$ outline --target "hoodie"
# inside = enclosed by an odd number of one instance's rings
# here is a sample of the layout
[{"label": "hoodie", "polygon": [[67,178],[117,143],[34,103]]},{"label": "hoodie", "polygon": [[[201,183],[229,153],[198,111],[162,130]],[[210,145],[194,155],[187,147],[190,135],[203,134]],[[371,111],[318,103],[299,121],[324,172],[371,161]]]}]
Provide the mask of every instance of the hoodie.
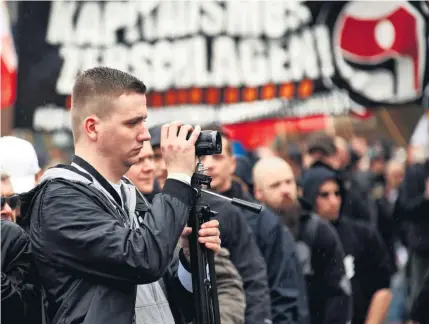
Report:
[{"label": "hoodie", "polygon": [[373,294],[380,289],[388,289],[390,285],[390,278],[393,272],[391,266],[388,251],[379,234],[376,230],[365,223],[351,220],[344,216],[343,209],[345,197],[345,190],[341,178],[337,172],[320,163],[315,165],[307,171],[302,181],[304,198],[314,207],[315,202],[321,185],[328,180],[333,180],[338,183],[342,199],[343,199],[339,218],[330,222],[334,227],[339,237],[345,253],[344,265],[348,279],[351,281],[353,302],[353,324],[364,323]]}]

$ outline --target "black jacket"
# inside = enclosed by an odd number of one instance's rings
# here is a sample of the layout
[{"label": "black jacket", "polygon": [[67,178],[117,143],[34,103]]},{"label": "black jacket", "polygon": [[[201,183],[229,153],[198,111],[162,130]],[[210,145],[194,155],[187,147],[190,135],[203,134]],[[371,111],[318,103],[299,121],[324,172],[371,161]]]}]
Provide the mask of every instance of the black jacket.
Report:
[{"label": "black jacket", "polygon": [[363,221],[375,227],[376,217],[376,204],[370,195],[370,192],[367,188],[363,187],[358,178],[363,175],[359,173],[355,174],[351,174],[347,172],[343,171],[340,174],[346,190],[344,200],[344,215],[354,220]]},{"label": "black jacket", "polygon": [[[344,251],[338,236],[333,227],[327,222],[316,215],[308,211],[303,204],[299,225],[297,241],[302,267],[307,283],[307,287],[311,320],[311,324],[328,324],[332,323],[345,324],[351,320],[352,312],[351,284],[347,278],[343,262],[344,256]],[[308,258],[307,262],[304,257]]]},{"label": "black jacket", "polygon": [[20,226],[9,221],[1,220],[1,323],[8,324],[36,324],[41,322],[41,309],[40,290],[34,266],[34,262],[31,254],[29,238]]},{"label": "black jacket", "polygon": [[[182,314],[188,323],[193,318],[192,295],[181,286],[177,277],[177,272],[170,271],[170,266],[177,243],[188,218],[189,209],[195,198],[195,193],[190,186],[175,180],[167,180],[162,192],[154,198],[152,207],[137,201],[137,205],[145,206],[142,210],[136,209],[141,215],[140,229],[132,230],[126,220],[125,212],[119,207],[121,202],[119,195],[98,172],[80,158],[80,166],[86,169],[116,200],[111,200],[94,185],[58,178],[44,180],[33,190],[23,197],[22,211],[30,221],[30,237],[37,268],[40,273],[48,304],[48,317],[51,324],[62,323],[83,323],[87,324],[132,323],[134,313],[137,285],[151,283],[163,278],[167,288],[174,287],[176,299],[185,304]],[[177,314],[172,307],[173,315]]]},{"label": "black jacket", "polygon": [[209,205],[212,210],[219,213],[216,217],[219,221],[220,227],[222,246],[229,250],[231,261],[237,269],[242,279],[246,298],[245,324],[252,324],[266,323],[266,319],[271,320],[270,298],[267,277],[267,271],[265,263],[246,220],[238,209],[225,200],[203,193],[203,202]]},{"label": "black jacket", "polygon": [[[300,323],[307,323],[308,313],[308,305],[301,300],[302,294],[302,278],[296,253],[294,240],[290,232],[281,225],[279,217],[269,210],[264,207],[259,215],[246,210],[241,210],[252,230],[259,248],[267,264],[268,284],[269,282],[271,301],[271,308],[273,319],[273,323],[298,323],[298,319],[301,318]],[[231,189],[223,194],[231,198],[237,198],[249,201],[255,201],[250,195],[244,192],[238,183],[233,182]]]},{"label": "black jacket", "polygon": [[346,271],[352,283],[353,297],[353,324],[361,324],[365,323],[366,316],[374,293],[381,289],[390,289],[390,279],[393,274],[393,270],[388,252],[378,232],[367,224],[343,218],[334,223],[335,227],[342,243],[346,256],[345,261]]},{"label": "black jacket", "polygon": [[417,296],[413,302],[411,308],[409,318],[414,321],[418,323],[425,324],[429,323],[429,314],[428,310],[429,300],[429,269],[428,269],[425,276],[424,281],[420,290]]},{"label": "black jacket", "polygon": [[376,199],[377,209],[377,229],[388,251],[391,267],[397,272],[396,255],[395,247],[396,245],[396,241],[400,240],[404,243],[406,243],[407,239],[402,237],[407,236],[407,226],[408,224],[399,222],[400,216],[398,213],[397,202],[390,202],[386,196],[385,188],[379,188],[381,196]]},{"label": "black jacket", "polygon": [[396,205],[397,213],[402,221],[409,221],[409,228],[407,240],[410,248],[413,252],[417,253],[423,256],[429,257],[429,199],[424,197],[425,188],[425,184],[429,176],[429,160],[422,164],[415,164],[407,168],[404,180],[400,192],[398,200]]}]

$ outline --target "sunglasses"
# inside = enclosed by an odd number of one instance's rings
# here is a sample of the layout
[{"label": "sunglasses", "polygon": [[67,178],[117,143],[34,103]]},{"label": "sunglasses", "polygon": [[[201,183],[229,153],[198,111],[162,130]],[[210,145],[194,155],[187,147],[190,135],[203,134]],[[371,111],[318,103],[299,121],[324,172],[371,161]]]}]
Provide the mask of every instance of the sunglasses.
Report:
[{"label": "sunglasses", "polygon": [[3,209],[5,207],[6,203],[10,206],[11,209],[16,209],[19,205],[20,200],[18,195],[13,195],[9,197],[1,197],[1,209]]},{"label": "sunglasses", "polygon": [[332,193],[330,192],[322,192],[318,193],[318,197],[319,196],[323,198],[326,198],[330,196],[332,194],[333,194],[337,197],[341,196],[340,195],[340,192],[338,191],[336,191]]}]

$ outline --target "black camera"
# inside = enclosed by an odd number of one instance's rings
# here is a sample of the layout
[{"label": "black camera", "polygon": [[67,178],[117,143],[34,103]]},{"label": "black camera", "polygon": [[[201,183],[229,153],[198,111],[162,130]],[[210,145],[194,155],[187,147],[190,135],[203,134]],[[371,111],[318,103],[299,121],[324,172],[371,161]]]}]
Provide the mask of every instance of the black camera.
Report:
[{"label": "black camera", "polygon": [[[221,136],[219,132],[210,130],[202,131],[201,132],[195,144],[196,152],[196,156],[204,156],[209,155],[218,154],[222,153],[222,141]],[[187,137],[188,140],[191,134],[191,132]]]}]

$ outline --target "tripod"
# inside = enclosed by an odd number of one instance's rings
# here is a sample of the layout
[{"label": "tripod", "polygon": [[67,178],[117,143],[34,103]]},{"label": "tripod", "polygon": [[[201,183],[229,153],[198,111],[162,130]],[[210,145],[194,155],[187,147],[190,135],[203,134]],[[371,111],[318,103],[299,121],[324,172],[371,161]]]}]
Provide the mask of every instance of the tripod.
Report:
[{"label": "tripod", "polygon": [[216,281],[216,276],[214,258],[214,253],[198,242],[198,234],[201,225],[217,215],[217,212],[211,210],[209,206],[204,204],[201,196],[203,192],[210,195],[213,195],[226,200],[237,206],[259,213],[263,206],[249,202],[234,198],[230,199],[221,195],[202,189],[202,185],[206,185],[210,189],[211,177],[204,174],[204,167],[199,156],[196,171],[192,177],[191,184],[197,191],[196,203],[192,206],[188,222],[188,226],[193,228],[189,240],[193,289],[195,301],[195,324],[220,324],[220,316],[219,305]]}]

